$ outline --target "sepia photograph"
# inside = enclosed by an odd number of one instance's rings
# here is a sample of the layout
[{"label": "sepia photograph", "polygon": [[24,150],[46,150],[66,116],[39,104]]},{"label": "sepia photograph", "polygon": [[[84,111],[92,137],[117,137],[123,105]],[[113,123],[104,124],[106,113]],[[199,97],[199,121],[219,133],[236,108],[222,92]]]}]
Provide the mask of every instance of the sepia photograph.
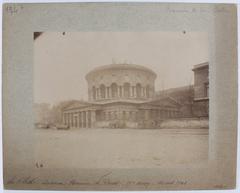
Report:
[{"label": "sepia photograph", "polygon": [[235,4],[145,3],[85,3],[13,4],[4,4],[3,22],[3,172],[4,188],[20,190],[140,190],[183,190],[234,189],[236,185],[237,131],[237,12]]},{"label": "sepia photograph", "polygon": [[143,167],[160,167],[173,164],[194,164],[207,161],[208,157],[209,106],[208,49],[208,38],[205,33],[180,31],[180,32],[50,32],[34,33],[34,101],[35,125],[37,136],[36,141],[37,145],[35,151],[46,167],[79,167],[83,168],[96,167],[114,167],[120,168]]}]

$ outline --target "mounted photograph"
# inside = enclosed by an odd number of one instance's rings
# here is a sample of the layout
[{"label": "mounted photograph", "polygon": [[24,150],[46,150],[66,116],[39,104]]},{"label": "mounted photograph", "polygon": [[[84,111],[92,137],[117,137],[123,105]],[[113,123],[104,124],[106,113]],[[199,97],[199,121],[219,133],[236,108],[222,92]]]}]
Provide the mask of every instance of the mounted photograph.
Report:
[{"label": "mounted photograph", "polygon": [[103,2],[101,3],[38,3],[33,4],[17,3],[8,3],[3,6],[3,121],[3,180],[5,189],[28,190],[53,190],[124,191],[234,189],[236,185],[237,141],[237,78],[237,10],[235,4],[148,3]]},{"label": "mounted photograph", "polygon": [[70,167],[69,162],[72,166],[81,168],[98,167],[128,168],[135,167],[160,167],[173,164],[194,164],[208,161],[209,105],[209,71],[207,34],[199,32],[180,32],[50,32],[34,33],[34,99],[35,127],[37,135],[37,156],[49,166]]}]

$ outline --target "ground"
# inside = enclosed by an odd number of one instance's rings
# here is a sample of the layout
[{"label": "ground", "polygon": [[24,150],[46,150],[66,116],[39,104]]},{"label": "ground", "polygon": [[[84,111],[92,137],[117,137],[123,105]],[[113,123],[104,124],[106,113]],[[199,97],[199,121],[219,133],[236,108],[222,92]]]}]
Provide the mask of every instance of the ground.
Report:
[{"label": "ground", "polygon": [[207,161],[208,157],[208,129],[124,129],[75,129],[69,130],[37,129],[35,139],[36,144],[35,151],[35,160],[45,168],[129,168],[155,168],[181,164],[186,164],[190,165]]}]

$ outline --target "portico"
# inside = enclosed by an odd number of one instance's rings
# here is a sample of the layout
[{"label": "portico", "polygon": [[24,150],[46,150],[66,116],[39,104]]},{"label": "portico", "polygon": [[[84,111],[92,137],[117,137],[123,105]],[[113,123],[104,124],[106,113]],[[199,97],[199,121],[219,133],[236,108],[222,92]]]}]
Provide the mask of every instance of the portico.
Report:
[{"label": "portico", "polygon": [[94,110],[69,110],[71,111],[64,112],[62,117],[63,121],[64,124],[70,126],[68,127],[79,128],[89,128],[94,127],[94,125],[96,121],[96,111]]}]

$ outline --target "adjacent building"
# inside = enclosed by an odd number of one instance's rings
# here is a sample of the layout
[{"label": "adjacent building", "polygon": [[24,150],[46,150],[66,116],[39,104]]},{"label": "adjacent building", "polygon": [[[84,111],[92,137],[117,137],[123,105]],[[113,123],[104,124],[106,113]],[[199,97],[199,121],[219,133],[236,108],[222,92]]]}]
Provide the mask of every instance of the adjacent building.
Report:
[{"label": "adjacent building", "polygon": [[194,110],[193,114],[196,116],[208,116],[209,114],[209,67],[208,63],[200,63],[202,64],[195,65],[193,69],[194,75],[194,99],[193,103],[194,105],[193,110]]}]

